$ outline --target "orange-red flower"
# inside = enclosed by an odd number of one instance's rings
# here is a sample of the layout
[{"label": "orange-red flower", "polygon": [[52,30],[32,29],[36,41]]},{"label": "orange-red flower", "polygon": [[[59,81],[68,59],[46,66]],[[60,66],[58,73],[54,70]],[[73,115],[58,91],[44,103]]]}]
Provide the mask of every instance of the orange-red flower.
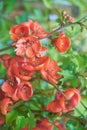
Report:
[{"label": "orange-red flower", "polygon": [[[29,100],[33,94],[33,89],[30,83],[25,81],[22,82],[17,86],[13,96],[14,100],[15,99],[18,99],[16,98],[24,100],[25,101]],[[14,98],[14,97],[15,97],[15,98]]]},{"label": "orange-red flower", "polygon": [[56,62],[57,61],[51,60],[50,61],[50,57],[44,65],[42,69],[41,70],[42,77],[47,80],[53,84],[56,84],[57,83],[57,79],[60,78],[60,75],[56,73],[60,70],[60,69]]},{"label": "orange-red flower", "polygon": [[37,21],[34,21],[34,22],[31,20],[27,21],[29,22],[23,22],[23,23],[12,26],[10,30],[11,38],[13,40],[17,40],[24,37],[27,37],[31,34],[36,37],[39,38],[43,38],[47,36],[48,32],[45,31],[40,25]]},{"label": "orange-red flower", "polygon": [[62,108],[59,103],[60,102],[54,100],[49,103],[48,104],[46,107],[46,110],[53,113],[59,113],[57,112],[61,113],[62,112]]},{"label": "orange-red flower", "polygon": [[48,32],[47,32],[42,28],[38,22],[39,21],[36,21],[32,22],[30,26],[32,31],[33,31],[33,35],[39,38],[43,38],[47,36]]},{"label": "orange-red flower", "polygon": [[5,96],[5,94],[1,89],[0,87],[0,100],[2,100]]},{"label": "orange-red flower", "polygon": [[13,78],[11,77],[15,78],[14,77],[16,78],[17,77],[23,80],[28,80],[32,78],[30,77],[34,74],[35,70],[34,72],[34,67],[29,63],[29,59],[17,56],[15,56],[15,57],[10,59],[9,64],[9,68],[8,66],[7,73],[8,77]]},{"label": "orange-red flower", "polygon": [[36,71],[40,71],[43,67],[44,65],[47,61],[48,59],[49,61],[49,56],[45,56],[41,57],[37,57],[31,60],[30,61],[31,65],[35,68]]},{"label": "orange-red flower", "polygon": [[54,44],[58,51],[62,53],[66,51],[70,48],[70,38],[64,34],[59,34],[61,35],[57,38],[53,40]]},{"label": "orange-red flower", "polygon": [[79,104],[80,100],[81,99],[80,94],[78,90],[74,88],[75,89],[72,88],[67,89],[64,93],[65,97],[60,93],[56,93],[55,98],[54,100],[49,103],[48,104],[46,108],[47,111],[54,113],[58,113],[58,111],[61,115],[62,112],[68,112],[68,111],[73,109],[73,108]]},{"label": "orange-red flower", "polygon": [[26,37],[30,35],[30,26],[32,22],[30,19],[28,22],[26,22],[12,26],[10,30],[11,38],[13,40],[17,40],[21,38]]},{"label": "orange-red flower", "polygon": [[4,54],[0,56],[0,62],[1,60],[3,64],[7,69],[9,65],[9,61],[11,57],[9,54]]},{"label": "orange-red flower", "polygon": [[13,103],[10,98],[7,97],[5,98],[0,102],[0,106],[1,112],[4,116],[5,115],[7,114],[7,112],[11,111],[10,105],[11,107],[13,104]]},{"label": "orange-red flower", "polygon": [[12,87],[8,81],[4,82],[1,88],[3,92],[4,92],[6,96],[11,97],[12,97],[14,92],[14,88]]},{"label": "orange-red flower", "polygon": [[5,122],[4,116],[0,113],[0,126],[4,124]]},{"label": "orange-red flower", "polygon": [[68,88],[70,89],[67,89],[64,93],[67,99],[65,99],[62,95],[60,102],[60,104],[63,110],[63,112],[66,112],[73,109],[74,107],[78,105],[81,99],[80,94],[78,90],[79,89],[72,88]]},{"label": "orange-red flower", "polygon": [[51,123],[49,122],[47,118],[43,118],[41,121],[37,121],[36,126],[36,127],[31,130],[53,130],[53,127]]},{"label": "orange-red flower", "polygon": [[59,129],[57,130],[66,130],[65,125],[64,124],[60,124],[58,121],[54,121],[55,126]]},{"label": "orange-red flower", "polygon": [[26,125],[25,127],[20,130],[29,130],[29,125]]},{"label": "orange-red flower", "polygon": [[46,48],[42,46],[41,45],[37,38],[34,36],[30,36],[28,37],[19,39],[18,41],[13,44],[14,45],[16,46],[16,50],[14,51],[16,51],[16,55],[21,55],[19,56],[24,55],[25,55],[30,59],[34,59],[36,57],[41,57],[46,50],[47,52],[47,48]]}]

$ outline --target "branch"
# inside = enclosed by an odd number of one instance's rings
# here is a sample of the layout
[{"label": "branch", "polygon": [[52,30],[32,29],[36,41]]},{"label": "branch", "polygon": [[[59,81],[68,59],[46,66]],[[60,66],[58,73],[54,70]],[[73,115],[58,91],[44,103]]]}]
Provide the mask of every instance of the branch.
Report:
[{"label": "branch", "polygon": [[15,24],[17,22],[14,22],[14,20],[8,18],[10,17],[4,15],[0,13],[0,16],[1,18],[6,20]]},{"label": "branch", "polygon": [[0,49],[0,52],[2,52],[6,50],[8,50],[14,47],[15,46],[10,46]]},{"label": "branch", "polygon": [[[50,38],[51,36],[57,32],[60,32],[65,29],[74,25],[76,25],[76,24],[81,26],[82,27],[86,27],[87,29],[87,26],[82,23],[86,20],[87,20],[87,16],[86,16],[82,18],[76,22],[70,23],[57,28],[49,33],[45,38]],[[13,46],[11,46],[4,48],[0,49],[0,52],[6,50],[11,49],[9,48],[13,48]],[[45,39],[43,38],[38,39],[40,40],[41,39]]]},{"label": "branch", "polygon": [[[83,26],[81,27],[86,27],[87,29],[87,26],[82,23],[86,20],[87,20],[87,16],[84,17],[77,21],[72,23],[67,24],[57,28],[48,34],[45,38],[50,38],[54,33],[59,32],[67,28],[77,24],[78,25]],[[43,39],[43,38],[42,37],[42,39]]]}]

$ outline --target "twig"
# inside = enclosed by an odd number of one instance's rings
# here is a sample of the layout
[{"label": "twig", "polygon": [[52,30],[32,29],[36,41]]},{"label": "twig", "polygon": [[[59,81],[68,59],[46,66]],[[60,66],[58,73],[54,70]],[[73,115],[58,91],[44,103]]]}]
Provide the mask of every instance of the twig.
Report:
[{"label": "twig", "polygon": [[10,46],[0,49],[0,52],[2,52],[6,50],[8,50],[14,47],[15,46]]},{"label": "twig", "polygon": [[17,23],[13,21],[15,20],[9,19],[10,18],[0,13],[0,17],[1,17],[6,20],[13,23],[13,24]]},{"label": "twig", "polygon": [[85,116],[75,107],[74,109],[83,117]]},{"label": "twig", "polygon": [[[70,27],[77,24],[78,25],[85,27],[87,27],[87,26],[82,23],[83,22],[87,19],[87,16],[86,16],[82,18],[76,22],[70,23],[57,28],[49,33],[45,38],[46,38],[50,38],[54,33],[59,32],[65,29],[66,28]],[[4,48],[0,49],[0,52],[6,50],[11,49],[9,48],[13,48],[13,46],[11,46]],[[40,39],[44,39],[44,38],[40,38]]]},{"label": "twig", "polygon": [[67,101],[68,100],[66,96],[63,92],[63,90],[62,92],[56,84],[53,84],[46,80],[41,77],[40,79],[45,81],[52,85],[53,85],[54,88],[56,88],[56,90],[60,92],[64,97]]},{"label": "twig", "polygon": [[57,28],[51,32],[45,37],[48,38],[54,34],[54,33],[59,32],[65,29],[66,28],[70,27],[77,24],[78,25],[85,27],[87,27],[87,26],[82,23],[83,22],[87,19],[87,16],[84,17],[79,20],[79,21],[67,24]]},{"label": "twig", "polygon": [[81,105],[87,110],[87,108],[82,101],[80,101]]}]

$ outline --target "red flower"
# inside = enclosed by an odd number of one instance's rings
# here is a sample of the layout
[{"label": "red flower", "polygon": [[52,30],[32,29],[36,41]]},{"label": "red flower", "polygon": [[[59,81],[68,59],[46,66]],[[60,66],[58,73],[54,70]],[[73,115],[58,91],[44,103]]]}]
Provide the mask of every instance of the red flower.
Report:
[{"label": "red flower", "polygon": [[74,107],[78,105],[81,99],[80,94],[78,90],[74,88],[75,89],[72,88],[68,88],[70,89],[67,89],[64,93],[67,98],[67,101],[62,95],[60,102],[61,105],[63,109],[63,112],[66,112],[73,109]]},{"label": "red flower", "polygon": [[13,103],[10,98],[4,98],[0,103],[1,112],[4,116],[5,114],[6,116],[7,112],[11,111],[10,105],[11,107],[13,104]]},{"label": "red flower", "polygon": [[13,44],[14,46],[15,44],[17,48],[16,49],[16,55],[21,55],[19,56],[24,55],[25,55],[30,59],[34,59],[36,57],[41,57],[43,53],[48,49],[46,48],[41,46],[40,42],[38,40],[35,36],[30,36],[28,37],[19,39],[18,41]]},{"label": "red flower", "polygon": [[31,130],[53,130],[53,126],[52,125],[48,120],[49,119],[44,118],[40,121],[37,121],[36,126],[36,127]]},{"label": "red flower", "polygon": [[10,30],[11,38],[13,40],[17,40],[21,38],[26,37],[30,35],[30,25],[32,22],[30,19],[28,22],[24,22],[24,23],[12,26]]},{"label": "red flower", "polygon": [[8,77],[13,78],[11,77],[15,78],[13,77],[17,78],[17,77],[23,80],[28,80],[32,78],[30,77],[34,74],[35,70],[34,72],[34,67],[29,63],[29,59],[21,57],[16,56],[16,57],[10,59],[9,64],[9,66],[7,72]]},{"label": "red flower", "polygon": [[5,122],[5,120],[2,114],[0,112],[0,126],[4,124]]},{"label": "red flower", "polygon": [[[80,95],[79,91],[76,89],[71,88],[67,89],[64,93],[65,97],[60,93],[56,93],[55,98],[56,99],[52,101],[47,105],[46,110],[50,112],[57,113],[59,112],[61,114],[63,112],[69,112],[67,111],[71,110],[76,106],[77,106],[80,101],[81,98]],[[66,96],[67,99],[65,99]]]},{"label": "red flower", "polygon": [[[56,99],[55,100],[59,102],[59,104],[61,107],[63,112],[66,112],[73,109],[76,105],[77,106],[80,101],[81,98],[80,95],[79,91],[76,89],[71,88],[67,89],[64,93],[64,95],[65,95],[67,99],[65,99],[65,98],[62,94],[61,97],[59,93],[56,94]],[[59,96],[58,97],[58,95],[59,95]],[[58,98],[59,97],[61,98]]]},{"label": "red flower", "polygon": [[66,130],[65,125],[63,124],[61,124],[56,121],[54,121],[55,126],[59,129],[57,130]]},{"label": "red flower", "polygon": [[70,41],[69,37],[68,37],[64,34],[59,34],[61,35],[57,38],[53,40],[54,44],[58,51],[62,53],[63,52],[67,51],[70,47]]},{"label": "red flower", "polygon": [[29,125],[26,125],[25,127],[20,130],[29,130]]},{"label": "red flower", "polygon": [[9,65],[9,62],[10,58],[11,58],[9,54],[4,54],[0,56],[0,62],[1,60],[3,64],[7,69]]},{"label": "red flower", "polygon": [[57,112],[61,113],[62,111],[62,109],[59,103],[60,102],[53,100],[55,101],[52,101],[47,105],[46,110],[53,113],[59,113]]},{"label": "red flower", "polygon": [[5,96],[5,94],[1,89],[0,87],[0,100],[2,100]]},{"label": "red flower", "polygon": [[38,58],[37,56],[35,59],[30,60],[31,65],[35,68],[36,71],[40,71],[43,67],[44,65],[47,61],[48,59],[49,61],[49,56],[45,56],[41,57]]},{"label": "red flower", "polygon": [[[29,100],[33,94],[33,90],[31,84],[29,82],[23,81],[25,82],[21,82],[17,87],[13,96],[16,96],[20,99],[21,99],[25,101]],[[16,94],[17,95],[15,95],[15,94]]]},{"label": "red flower", "polygon": [[1,88],[4,93],[5,91],[6,96],[11,97],[13,96],[14,90],[11,85],[10,85],[8,81],[4,82]]},{"label": "red flower", "polygon": [[53,83],[51,84],[56,84],[57,83],[57,79],[60,78],[60,75],[56,73],[60,70],[60,69],[56,62],[57,61],[51,60],[50,59],[48,60],[47,61],[44,65],[41,70],[42,77],[47,80],[49,80],[49,82]]},{"label": "red flower", "polygon": [[48,32],[47,32],[42,28],[38,22],[39,21],[36,21],[32,22],[30,26],[32,31],[33,31],[33,35],[39,38],[43,38],[47,36]]}]

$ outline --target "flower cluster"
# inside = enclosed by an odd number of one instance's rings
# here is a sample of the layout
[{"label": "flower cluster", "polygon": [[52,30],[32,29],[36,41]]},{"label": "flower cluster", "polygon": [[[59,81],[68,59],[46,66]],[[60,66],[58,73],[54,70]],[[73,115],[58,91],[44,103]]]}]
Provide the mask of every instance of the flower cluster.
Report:
[{"label": "flower cluster", "polygon": [[[2,84],[0,91],[0,125],[4,124],[5,120],[5,115],[12,110],[12,106],[17,102],[18,102],[23,99],[23,102],[31,100],[31,99],[34,94],[34,85],[31,81],[35,78],[36,78],[37,72],[38,74],[39,80],[42,79],[55,87],[55,84],[58,88],[57,83],[58,85],[58,79],[61,78],[61,75],[57,73],[61,70],[56,61],[51,59],[49,55],[46,55],[47,48],[42,45],[40,41],[40,39],[45,38],[49,33],[42,28],[37,21],[28,20],[30,21],[26,22],[16,25],[10,28],[11,40],[13,40],[12,46],[16,47],[15,48],[16,55],[13,57],[8,54],[4,54],[0,56],[0,60],[6,69],[6,76],[7,80]],[[78,90],[74,88],[68,88],[68,89],[62,92],[56,92],[54,101],[49,102],[45,109],[44,108],[45,112],[60,113],[60,114],[68,112],[68,111],[73,109],[80,101],[80,94]],[[47,118],[43,118],[40,120],[36,120],[36,126],[31,130],[53,130],[54,126],[60,130],[65,130],[65,125],[60,123],[56,120],[52,122],[50,122]],[[60,33],[59,37],[54,39],[53,40],[53,46],[55,46],[59,52],[66,52],[70,47],[70,38],[63,33]],[[22,130],[28,130],[30,124],[28,123]]]},{"label": "flower cluster", "polygon": [[[60,76],[57,72],[60,70],[59,66],[58,66],[56,61],[52,60],[51,60],[49,56],[44,55],[44,52],[47,51],[47,48],[42,46],[39,40],[41,38],[45,38],[48,33],[41,27],[37,21],[32,22],[34,21],[29,20],[28,22],[24,22],[24,23],[13,26],[10,30],[11,38],[14,41],[12,45],[16,47],[16,55],[15,57],[11,57],[9,54],[5,54],[0,57],[0,60],[6,68],[7,72],[7,80],[2,84],[1,89],[1,90],[4,94],[4,95],[0,103],[0,106],[1,114],[6,115],[7,113],[7,112],[11,111],[11,106],[13,106],[15,102],[20,101],[18,100],[28,101],[33,95],[33,88],[30,82],[35,73],[40,73],[43,79],[48,81],[53,84],[57,84],[57,81]],[[0,117],[3,118],[2,115]]]},{"label": "flower cluster", "polygon": [[80,98],[80,94],[78,90],[79,89],[72,88],[70,88],[65,91],[64,92],[65,97],[60,93],[57,92],[55,95],[55,100],[52,101],[47,105],[46,110],[53,113],[58,113],[59,111],[60,114],[70,111],[68,110],[72,110],[75,106],[77,106],[80,101],[81,97]]}]

